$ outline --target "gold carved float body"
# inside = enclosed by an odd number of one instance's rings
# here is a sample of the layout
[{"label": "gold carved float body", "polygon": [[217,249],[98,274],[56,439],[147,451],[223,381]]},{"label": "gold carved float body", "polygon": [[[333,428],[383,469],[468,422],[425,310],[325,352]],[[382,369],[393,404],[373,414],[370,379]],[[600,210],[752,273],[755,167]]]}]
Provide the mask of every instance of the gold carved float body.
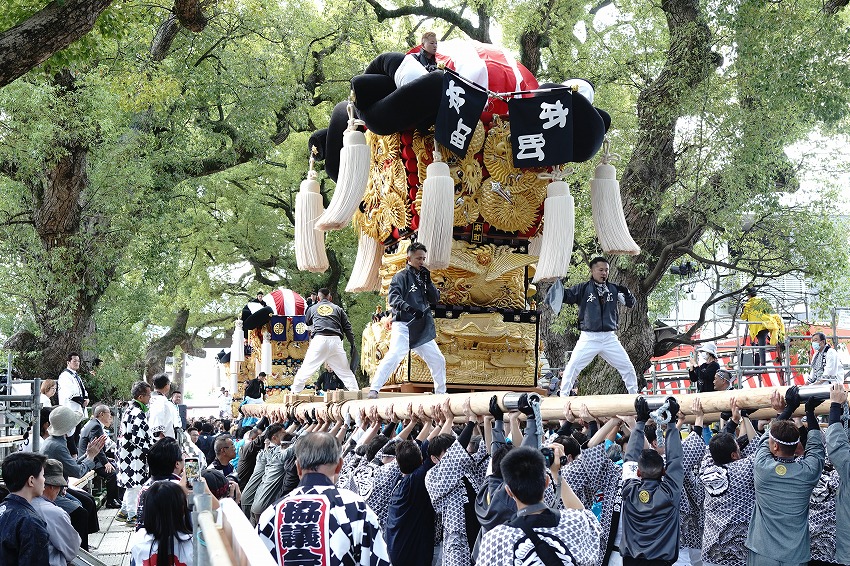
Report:
[{"label": "gold carved float body", "polygon": [[[454,226],[469,228],[470,224],[484,222],[501,231],[521,234],[533,228],[540,219],[539,211],[546,196],[547,181],[537,176],[546,169],[519,169],[513,166],[509,122],[496,116],[487,127],[480,121],[475,126],[467,155],[461,158],[445,148],[439,148],[442,158],[448,164],[455,185]],[[536,326],[535,322],[505,322],[499,313],[463,313],[447,312],[445,318],[436,318],[437,342],[446,358],[448,384],[533,386],[537,375]],[[355,217],[356,226],[378,241],[385,241],[396,227],[400,230],[410,228],[413,214],[419,214],[427,166],[434,160],[434,136],[432,131],[380,137],[367,132],[367,139],[371,152],[371,170],[361,209]],[[527,285],[527,268],[538,258],[517,252],[513,247],[493,244],[476,244],[454,240],[449,267],[431,272],[432,280],[441,292],[441,304],[456,306],[525,310],[527,293],[534,290]],[[366,374],[373,375],[388,349],[390,336],[390,319],[369,323],[362,334],[361,367]],[[395,252],[383,255],[380,271],[382,296],[386,296],[392,276],[405,266],[408,240],[401,240]],[[417,382],[431,383],[430,373],[423,361],[413,353],[409,370],[406,358],[391,377],[389,383]]]}]

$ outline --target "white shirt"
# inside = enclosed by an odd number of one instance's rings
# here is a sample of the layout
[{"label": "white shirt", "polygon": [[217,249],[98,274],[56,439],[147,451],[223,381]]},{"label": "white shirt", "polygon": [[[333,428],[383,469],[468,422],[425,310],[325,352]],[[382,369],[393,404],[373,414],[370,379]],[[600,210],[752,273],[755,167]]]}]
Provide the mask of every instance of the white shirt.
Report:
[{"label": "white shirt", "polygon": [[52,407],[52,402],[50,398],[46,395],[42,393],[40,396],[40,402],[43,407]]},{"label": "white shirt", "polygon": [[85,415],[84,407],[71,399],[75,397],[86,397],[87,393],[80,386],[80,382],[77,378],[77,374],[68,368],[62,371],[58,377],[58,402],[59,406],[66,406],[81,415]]},{"label": "white shirt", "polygon": [[177,408],[170,400],[160,393],[155,391],[151,397],[147,419],[151,434],[154,438],[158,438],[158,435],[161,431],[167,437],[175,438],[174,428],[182,425]]},{"label": "white shirt", "polygon": [[813,358],[813,367],[807,380],[808,384],[838,382],[843,381],[844,370],[839,358],[838,354],[834,348],[830,347],[825,353],[826,357],[826,362],[823,369],[823,374],[818,378],[815,374],[816,368],[819,368],[821,363],[821,352],[817,352]]},{"label": "white shirt", "polygon": [[[136,566],[156,566],[156,561],[151,561],[151,555],[157,552],[158,548],[158,544],[153,535],[148,534],[146,530],[143,528],[134,533],[130,538],[131,558]],[[180,564],[189,565],[194,563],[192,537],[190,534],[182,533],[178,533],[174,538],[173,546],[174,564]]]}]

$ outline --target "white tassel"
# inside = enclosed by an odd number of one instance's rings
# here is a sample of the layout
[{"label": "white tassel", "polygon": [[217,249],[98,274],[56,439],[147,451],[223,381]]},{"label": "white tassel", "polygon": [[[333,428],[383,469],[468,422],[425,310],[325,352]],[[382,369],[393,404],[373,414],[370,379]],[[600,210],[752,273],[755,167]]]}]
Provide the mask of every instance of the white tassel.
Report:
[{"label": "white tassel", "polygon": [[231,355],[230,359],[231,363],[236,362],[242,362],[245,360],[244,345],[245,336],[243,330],[243,321],[238,318],[235,322],[235,329],[232,338]]},{"label": "white tassel", "polygon": [[427,168],[427,174],[423,184],[422,193],[422,201],[417,240],[427,248],[426,265],[431,270],[446,269],[450,263],[452,245],[454,210],[454,184],[448,165],[441,160],[441,156],[435,146],[434,161]]},{"label": "white tassel", "polygon": [[[324,232],[315,228],[316,220],[323,214],[323,206],[319,183],[316,181],[317,175],[313,167],[314,158],[311,154],[308,176],[306,180],[302,181],[299,192],[296,197],[295,210],[295,249],[297,266],[300,271],[323,272],[327,270],[329,265],[325,247]],[[314,147],[311,151],[315,154],[316,150]]]},{"label": "white tassel", "polygon": [[541,233],[539,233],[533,237],[529,240],[528,249],[528,255],[535,256],[539,256],[541,251],[542,243],[543,238]]},{"label": "white tassel", "polygon": [[263,332],[263,341],[261,351],[261,371],[266,373],[267,376],[271,376],[272,372],[272,351],[271,336],[270,332],[267,330]]},{"label": "white tassel", "polygon": [[238,319],[235,322],[235,329],[232,338],[230,365],[230,387],[232,392],[236,393],[239,373],[241,363],[245,361],[244,346],[244,339],[243,324],[242,320]]},{"label": "white tassel", "polygon": [[381,266],[384,249],[384,245],[361,231],[359,235],[357,257],[346,287],[346,292],[357,292],[378,291],[380,287],[380,279],[379,270]]},{"label": "white tassel", "polygon": [[330,204],[316,223],[316,229],[323,231],[338,230],[348,225],[361,202],[367,186],[370,160],[370,150],[366,142],[365,135],[356,128],[364,123],[354,118],[354,109],[353,102],[349,102],[348,109],[349,118],[348,127],[344,135],[339,171],[336,187]]},{"label": "white tassel", "polygon": [[609,153],[609,143],[607,137],[603,144],[603,154],[600,164],[596,167],[594,177],[590,183],[593,224],[601,247],[606,254],[623,255],[636,255],[640,253],[640,249],[630,234],[624,215],[619,183],[616,177],[616,168],[609,163],[620,156]]},{"label": "white tassel", "polygon": [[544,204],[544,227],[537,265],[533,282],[548,281],[565,277],[568,270],[572,254],[575,223],[575,205],[567,183],[561,180],[564,173],[557,167],[552,174],[540,174],[541,177],[554,179],[547,186],[547,197]]}]

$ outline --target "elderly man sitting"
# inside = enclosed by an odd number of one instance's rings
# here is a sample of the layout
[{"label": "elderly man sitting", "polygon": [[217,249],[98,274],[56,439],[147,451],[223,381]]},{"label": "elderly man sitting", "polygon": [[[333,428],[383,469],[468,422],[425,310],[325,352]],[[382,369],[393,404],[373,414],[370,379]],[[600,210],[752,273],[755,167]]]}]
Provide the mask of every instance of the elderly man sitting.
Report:
[{"label": "elderly man sitting", "polygon": [[[104,430],[112,426],[113,418],[111,410],[105,404],[99,404],[94,407],[92,418],[82,428],[78,445],[78,454],[84,454],[90,442],[105,435]],[[95,473],[105,480],[107,491],[106,509],[117,509],[121,507],[121,495],[117,482],[117,470],[114,462],[107,457],[105,448],[101,450],[95,458]]]},{"label": "elderly man sitting", "polygon": [[53,459],[48,459],[45,465],[44,490],[42,495],[34,499],[31,503],[38,514],[46,522],[49,539],[48,553],[50,566],[66,566],[74,560],[80,548],[81,538],[72,525],[69,514],[56,505],[55,502],[63,488],[67,487],[67,482],[63,475],[63,468],[61,462]]},{"label": "elderly man sitting", "polygon": [[[91,441],[86,448],[86,453],[78,460],[71,456],[65,439],[74,433],[81,418],[80,414],[67,407],[61,406],[54,409],[50,414],[48,432],[50,436],[42,444],[41,451],[45,456],[59,461],[63,468],[63,477],[82,477],[96,466],[95,459],[105,445],[106,437],[102,436]],[[95,502],[89,494],[83,491],[67,488],[67,495],[60,495],[54,502],[71,516],[72,523],[82,539],[81,548],[88,550],[88,534],[99,532],[99,526]]]}]

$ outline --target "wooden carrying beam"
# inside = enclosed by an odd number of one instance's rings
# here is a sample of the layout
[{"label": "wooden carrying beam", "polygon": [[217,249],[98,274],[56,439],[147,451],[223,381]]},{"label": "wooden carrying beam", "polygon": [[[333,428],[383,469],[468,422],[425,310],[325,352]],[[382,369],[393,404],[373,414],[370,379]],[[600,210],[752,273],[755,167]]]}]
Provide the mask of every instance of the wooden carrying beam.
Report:
[{"label": "wooden carrying beam", "polygon": [[[350,415],[353,419],[362,410],[368,415],[374,406],[382,418],[391,407],[397,419],[407,418],[422,406],[426,415],[433,416],[433,407],[448,399],[453,415],[462,415],[464,401],[469,398],[472,412],[478,415],[488,415],[491,396],[496,395],[503,410],[515,409],[515,403],[519,393],[502,391],[436,395],[428,394],[417,394],[374,399],[352,400],[332,403],[312,402],[285,404],[262,404],[246,405],[241,408],[246,414],[258,417],[266,414],[272,420],[285,420],[286,415],[293,410],[298,417],[303,417],[306,411],[316,410],[317,416],[333,419]],[[685,415],[691,415],[693,399],[699,398],[706,416],[729,410],[731,398],[735,398],[739,408],[750,411],[767,410],[763,415],[772,414],[770,399],[772,393],[778,390],[784,396],[787,387],[740,389],[706,393],[677,395],[676,399]],[[593,417],[606,417],[635,415],[634,402],[637,395],[595,395],[564,398],[560,397],[541,397],[541,415],[546,420],[563,419],[565,404],[569,402],[571,410],[577,417],[581,406],[585,405]],[[829,404],[825,402],[818,409],[819,414],[827,413]],[[668,396],[645,396],[649,399],[659,401]],[[796,413],[802,415],[802,406]]]}]

